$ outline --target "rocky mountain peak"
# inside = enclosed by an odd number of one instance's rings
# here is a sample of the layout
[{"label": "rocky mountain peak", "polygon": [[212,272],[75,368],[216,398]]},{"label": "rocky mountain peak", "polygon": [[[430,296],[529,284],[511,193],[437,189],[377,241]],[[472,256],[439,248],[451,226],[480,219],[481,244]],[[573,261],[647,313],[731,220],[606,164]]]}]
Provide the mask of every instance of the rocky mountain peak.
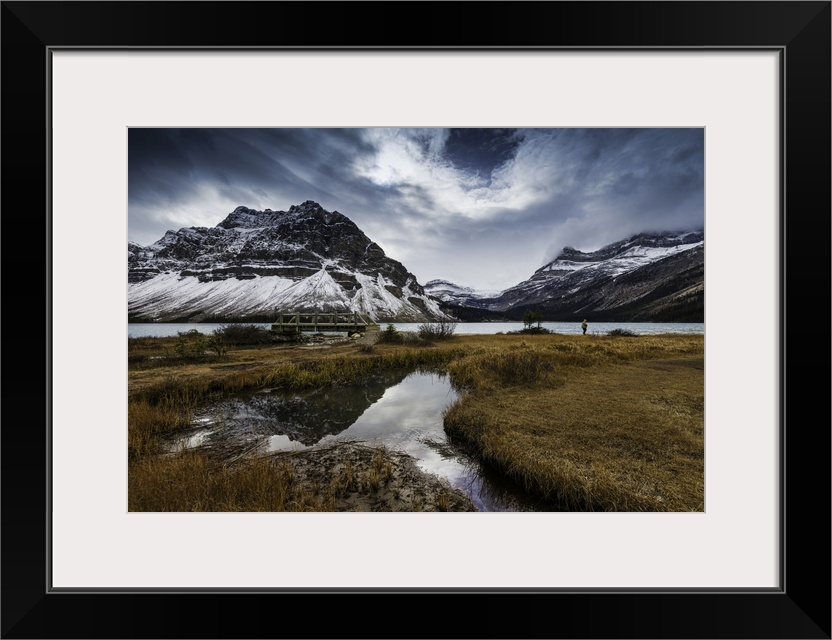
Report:
[{"label": "rocky mountain peak", "polygon": [[560,260],[579,260],[587,255],[573,247],[569,246],[564,246],[560,254],[557,259]]},{"label": "rocky mountain peak", "polygon": [[528,309],[541,309],[554,319],[573,319],[592,310],[596,317],[642,321],[662,317],[676,320],[699,321],[702,311],[704,233],[700,229],[691,231],[641,232],[588,253],[566,246],[557,258],[535,271],[531,278],[501,293],[496,299],[487,301],[487,309],[517,314]]},{"label": "rocky mountain peak", "polygon": [[187,318],[216,316],[249,317],[281,310],[354,311],[367,314],[371,319],[389,321],[421,321],[444,317],[436,301],[426,294],[414,276],[399,262],[390,258],[347,217],[336,211],[329,212],[311,199],[283,211],[257,210],[239,205],[214,228],[193,227],[167,232],[161,240],[146,248],[128,244],[129,312],[136,318],[173,321]]},{"label": "rocky mountain peak", "polygon": [[293,214],[302,213],[320,214],[324,213],[324,209],[316,202],[311,200],[307,200],[298,205],[291,205],[288,212]]},{"label": "rocky mountain peak", "polygon": [[640,250],[660,249],[695,245],[704,242],[704,232],[700,230],[690,230],[692,231],[669,232],[645,232],[634,234],[620,241],[609,244],[595,251],[585,252],[566,245],[556,259],[540,268],[540,272],[549,271],[559,263],[582,263],[597,262],[625,256],[632,256]]},{"label": "rocky mountain peak", "polygon": [[310,199],[298,205],[291,205],[287,211],[277,211],[267,208],[261,211],[244,206],[238,206],[221,222],[216,226],[223,229],[252,229],[277,226],[283,224],[294,224],[300,221],[329,225],[341,222],[349,222],[348,218],[336,211],[327,211],[319,204]]}]

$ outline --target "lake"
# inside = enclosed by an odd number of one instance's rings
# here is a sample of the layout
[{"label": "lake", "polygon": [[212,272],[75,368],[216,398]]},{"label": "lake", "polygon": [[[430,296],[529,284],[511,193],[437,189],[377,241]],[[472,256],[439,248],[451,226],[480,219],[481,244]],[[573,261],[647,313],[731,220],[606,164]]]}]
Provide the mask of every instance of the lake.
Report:
[{"label": "lake", "polygon": [[[646,322],[616,323],[588,322],[587,334],[596,335],[605,335],[615,329],[627,330],[640,335],[651,335],[668,333],[683,334],[704,334],[704,323],[652,323]],[[128,337],[164,337],[175,336],[180,332],[196,330],[202,333],[211,334],[216,329],[225,325],[221,323],[128,323]],[[455,334],[495,334],[521,330],[524,326],[522,322],[457,323]],[[540,326],[555,333],[564,334],[581,334],[580,323],[550,322],[543,322]],[[392,323],[400,331],[417,331],[421,323]],[[271,328],[271,323],[252,323],[267,329]],[[386,324],[382,324],[383,330]]]}]

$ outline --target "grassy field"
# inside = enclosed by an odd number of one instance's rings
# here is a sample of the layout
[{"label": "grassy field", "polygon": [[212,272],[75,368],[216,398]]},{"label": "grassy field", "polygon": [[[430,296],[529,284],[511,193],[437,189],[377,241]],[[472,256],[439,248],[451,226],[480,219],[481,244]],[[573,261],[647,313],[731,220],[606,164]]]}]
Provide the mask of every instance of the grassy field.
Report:
[{"label": "grassy field", "polygon": [[395,452],[348,446],[300,455],[257,456],[247,452],[224,452],[221,457],[196,450],[166,455],[163,445],[165,438],[188,426],[191,413],[199,405],[226,394],[265,387],[301,388],[358,381],[377,370],[406,367],[446,371],[462,395],[445,413],[445,429],[454,443],[464,446],[499,473],[560,509],[580,511],[702,511],[704,507],[704,337],[700,335],[618,336],[550,335],[457,335],[430,344],[411,336],[399,342],[370,344],[348,341],[338,344],[207,344],[199,337],[129,339],[129,507],[131,511],[206,511],[471,510],[470,505],[432,476],[419,478],[407,460]]}]

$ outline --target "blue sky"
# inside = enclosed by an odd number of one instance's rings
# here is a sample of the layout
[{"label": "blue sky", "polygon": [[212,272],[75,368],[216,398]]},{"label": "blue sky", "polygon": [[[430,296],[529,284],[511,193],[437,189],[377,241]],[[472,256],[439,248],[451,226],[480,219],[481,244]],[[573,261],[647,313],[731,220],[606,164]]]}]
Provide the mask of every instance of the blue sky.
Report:
[{"label": "blue sky", "polygon": [[502,290],[530,277],[534,271],[556,257],[565,245],[588,252],[637,232],[700,229],[704,227],[704,128],[431,129],[359,128],[334,129],[318,128],[136,128],[128,130],[129,240],[148,246],[169,231],[191,226],[214,227],[239,205],[260,209],[284,210],[309,199],[351,218],[389,256],[403,263],[422,284],[439,277],[482,290]]}]

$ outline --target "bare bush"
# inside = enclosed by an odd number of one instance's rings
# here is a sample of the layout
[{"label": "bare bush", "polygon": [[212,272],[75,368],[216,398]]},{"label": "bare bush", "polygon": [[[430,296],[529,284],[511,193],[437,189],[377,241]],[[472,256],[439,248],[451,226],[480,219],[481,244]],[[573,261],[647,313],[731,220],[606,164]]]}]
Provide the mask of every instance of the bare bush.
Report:
[{"label": "bare bush", "polygon": [[226,324],[214,330],[215,337],[223,343],[236,346],[269,344],[273,342],[273,335],[271,331],[262,327],[252,324]]},{"label": "bare bush", "polygon": [[617,328],[612,330],[607,333],[608,336],[617,337],[635,337],[639,334],[627,329]]},{"label": "bare bush", "polygon": [[457,327],[457,322],[442,319],[435,322],[421,324],[418,328],[418,334],[422,339],[430,341],[443,340],[447,340],[453,336]]}]

